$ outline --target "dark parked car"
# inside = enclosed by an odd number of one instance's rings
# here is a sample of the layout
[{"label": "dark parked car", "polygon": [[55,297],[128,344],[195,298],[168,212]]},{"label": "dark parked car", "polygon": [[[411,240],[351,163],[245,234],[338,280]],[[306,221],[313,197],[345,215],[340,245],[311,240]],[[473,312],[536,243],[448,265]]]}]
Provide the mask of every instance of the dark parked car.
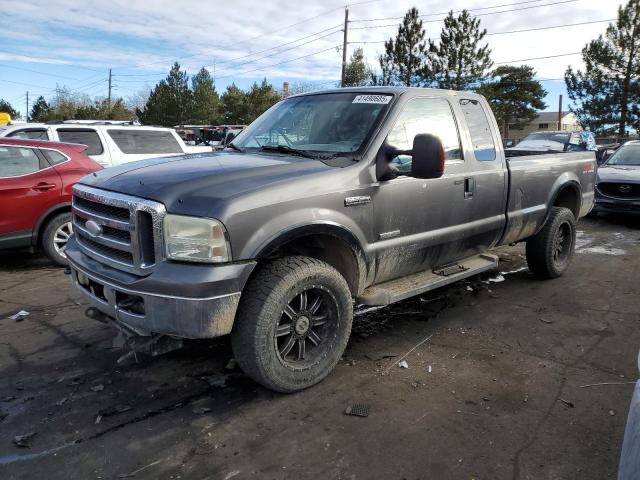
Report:
[{"label": "dark parked car", "polygon": [[541,278],[556,278],[569,267],[575,243],[576,221],[592,209],[596,161],[593,152],[549,153],[507,159],[493,114],[485,98],[472,93],[414,88],[362,87],[291,96],[268,110],[248,127],[223,152],[143,161],[107,169],[84,178],[73,189],[74,234],[67,248],[73,283],[92,305],[87,314],[116,325],[146,346],[179,338],[210,338],[231,333],[235,358],[247,374],[269,388],[290,393],[321,381],[339,361],[350,336],[354,300],[367,305],[387,305],[495,267],[498,257],[485,252],[493,246],[526,240],[528,267]]},{"label": "dark parked car", "polygon": [[625,213],[640,213],[640,141],[629,141],[616,150],[597,171],[595,201],[594,212]]},{"label": "dark parked car", "polygon": [[0,249],[25,248],[41,248],[51,260],[60,265],[66,265],[65,246],[72,233],[71,210],[71,197],[73,185],[83,176],[101,169],[100,165],[84,155],[85,145],[33,140],[13,139],[0,139]]}]

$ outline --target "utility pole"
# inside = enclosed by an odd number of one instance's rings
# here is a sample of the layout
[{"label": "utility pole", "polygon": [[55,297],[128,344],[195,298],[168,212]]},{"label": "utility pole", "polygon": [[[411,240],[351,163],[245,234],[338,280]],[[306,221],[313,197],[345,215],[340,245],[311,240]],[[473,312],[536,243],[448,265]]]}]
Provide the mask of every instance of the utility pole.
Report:
[{"label": "utility pole", "polygon": [[216,62],[214,58],[213,65],[213,83],[214,91],[216,88]]},{"label": "utility pole", "polygon": [[27,90],[26,95],[26,121],[29,122],[29,93]]},{"label": "utility pole", "polygon": [[563,107],[563,95],[559,95],[559,101],[558,120],[558,130],[561,131],[562,129],[562,123],[563,111],[562,113]]},{"label": "utility pole", "polygon": [[108,86],[108,112],[111,113],[111,102],[112,84],[112,71],[113,70],[109,69]]},{"label": "utility pole", "polygon": [[349,12],[348,7],[345,7],[344,29],[343,32],[344,34],[343,39],[342,66],[341,83],[341,87],[344,87],[346,66],[347,60],[347,50],[348,28],[348,18]]}]

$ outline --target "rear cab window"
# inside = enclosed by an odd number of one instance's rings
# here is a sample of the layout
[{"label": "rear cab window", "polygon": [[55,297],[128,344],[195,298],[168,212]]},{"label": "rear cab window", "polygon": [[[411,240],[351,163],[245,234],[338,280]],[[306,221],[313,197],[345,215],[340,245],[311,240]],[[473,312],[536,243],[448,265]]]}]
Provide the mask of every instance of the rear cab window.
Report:
[{"label": "rear cab window", "polygon": [[94,155],[101,155],[104,151],[104,147],[96,130],[92,129],[79,129],[63,128],[57,130],[60,141],[68,143],[74,143],[86,145],[88,148],[84,153],[89,156]]},{"label": "rear cab window", "polygon": [[489,122],[481,102],[475,99],[464,98],[460,100],[460,106],[465,118],[470,135],[476,160],[481,161],[492,161],[496,159],[496,149],[493,136]]},{"label": "rear cab window", "polygon": [[169,131],[126,129],[108,129],[107,133],[122,152],[126,154],[166,154],[183,153],[183,150],[173,134]]},{"label": "rear cab window", "polygon": [[34,173],[45,167],[36,153],[33,148],[28,148],[8,146],[0,146],[0,178],[6,178],[22,176]]}]

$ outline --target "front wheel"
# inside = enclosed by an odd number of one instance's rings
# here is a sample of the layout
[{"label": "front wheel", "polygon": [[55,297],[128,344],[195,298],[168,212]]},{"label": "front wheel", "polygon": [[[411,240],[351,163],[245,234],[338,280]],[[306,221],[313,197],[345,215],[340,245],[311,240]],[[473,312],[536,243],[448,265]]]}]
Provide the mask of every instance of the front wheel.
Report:
[{"label": "front wheel", "polygon": [[45,253],[52,261],[58,265],[63,266],[67,266],[67,259],[65,251],[68,240],[73,233],[72,221],[72,217],[71,213],[62,213],[49,220],[43,232],[42,239],[42,247]]},{"label": "front wheel", "polygon": [[250,280],[243,293],[231,338],[235,357],[243,371],[257,382],[270,389],[282,392],[293,392],[307,388],[323,380],[334,369],[345,349],[350,335],[353,315],[352,298],[346,281],[333,267],[319,260],[301,256],[291,256],[276,260],[266,265]]},{"label": "front wheel", "polygon": [[562,207],[553,207],[548,219],[540,232],[527,240],[526,245],[526,258],[530,271],[540,278],[548,279],[560,277],[571,263],[575,245],[576,233],[576,221],[574,215],[569,209]]}]

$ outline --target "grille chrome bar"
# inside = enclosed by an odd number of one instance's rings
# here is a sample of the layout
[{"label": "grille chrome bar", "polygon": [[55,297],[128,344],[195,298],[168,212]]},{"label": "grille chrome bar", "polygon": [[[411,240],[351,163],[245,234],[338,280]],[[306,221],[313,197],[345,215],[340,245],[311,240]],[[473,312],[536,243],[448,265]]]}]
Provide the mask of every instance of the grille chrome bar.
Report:
[{"label": "grille chrome bar", "polygon": [[[76,183],[73,189],[73,198],[72,207],[74,227],[79,247],[87,255],[100,262],[121,270],[138,275],[149,274],[163,255],[162,223],[166,210],[163,204],[145,199],[99,189]],[[88,221],[96,222],[102,231],[95,235],[85,227]]]}]

